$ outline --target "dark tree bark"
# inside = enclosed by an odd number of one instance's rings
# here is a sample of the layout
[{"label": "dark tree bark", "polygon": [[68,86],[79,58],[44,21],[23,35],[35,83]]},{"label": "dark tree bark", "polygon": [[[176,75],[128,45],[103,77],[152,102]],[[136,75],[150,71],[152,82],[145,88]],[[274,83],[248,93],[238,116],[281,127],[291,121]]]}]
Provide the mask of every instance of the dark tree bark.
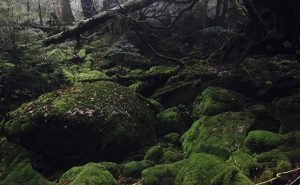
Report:
[{"label": "dark tree bark", "polygon": [[43,25],[43,23],[42,12],[41,7],[40,0],[38,0],[38,5],[39,17],[40,25],[44,26]]},{"label": "dark tree bark", "polygon": [[54,10],[53,10],[58,18],[59,18],[59,20],[65,24],[69,25],[70,24],[74,22],[74,20],[75,20],[71,9],[70,0],[52,0]]},{"label": "dark tree bark", "polygon": [[72,12],[70,2],[70,0],[60,0],[61,6],[61,15],[60,17],[63,23],[68,24],[68,25],[73,23],[75,20],[75,19]]},{"label": "dark tree bark", "polygon": [[93,17],[95,14],[95,10],[96,12],[93,0],[81,0],[81,5],[84,17],[87,19]]}]

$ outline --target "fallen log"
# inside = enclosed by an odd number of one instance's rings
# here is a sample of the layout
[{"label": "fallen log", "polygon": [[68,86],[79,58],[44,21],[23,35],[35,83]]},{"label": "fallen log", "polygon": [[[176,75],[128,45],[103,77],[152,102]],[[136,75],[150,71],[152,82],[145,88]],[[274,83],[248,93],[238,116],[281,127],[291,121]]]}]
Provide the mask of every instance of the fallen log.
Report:
[{"label": "fallen log", "polygon": [[121,5],[122,7],[116,6],[118,7],[115,7],[110,10],[104,11],[87,20],[83,20],[72,26],[67,27],[64,31],[54,35],[44,40],[44,44],[47,46],[51,44],[61,43],[67,39],[78,36],[80,34],[101,24],[103,24],[114,17],[118,14],[126,14],[131,13],[149,6],[160,0],[129,0]]}]

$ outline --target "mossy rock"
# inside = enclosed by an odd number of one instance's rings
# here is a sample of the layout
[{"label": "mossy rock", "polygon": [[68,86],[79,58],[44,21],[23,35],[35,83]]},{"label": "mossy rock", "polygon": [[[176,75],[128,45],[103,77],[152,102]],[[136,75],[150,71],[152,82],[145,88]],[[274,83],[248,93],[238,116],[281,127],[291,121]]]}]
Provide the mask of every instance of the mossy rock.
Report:
[{"label": "mossy rock", "polygon": [[244,142],[244,145],[251,151],[255,153],[260,153],[263,151],[267,151],[272,149],[282,144],[284,144],[285,140],[283,136],[279,134],[267,131],[260,130],[256,130],[248,133],[248,135]]},{"label": "mossy rock", "polygon": [[229,159],[228,162],[234,165],[240,169],[247,177],[252,178],[256,176],[257,176],[257,174],[261,169],[262,168],[260,164],[257,161],[256,157],[247,152],[240,149],[241,150],[238,150],[233,153],[232,154]]},{"label": "mossy rock", "polygon": [[203,91],[201,95],[196,98],[193,104],[193,111],[196,116],[201,117],[202,115],[206,115],[209,116],[218,114],[229,111],[236,111],[240,110],[245,102],[245,98],[243,96],[236,92],[230,90],[224,89],[217,87],[209,87]]},{"label": "mossy rock", "polygon": [[155,67],[151,67],[147,72],[146,70],[145,75],[150,76],[157,76],[161,78],[165,76],[169,77],[176,74],[178,70],[179,69],[175,67],[159,66],[153,66]]},{"label": "mossy rock", "polygon": [[201,119],[193,123],[192,127],[183,135],[181,139],[183,148],[184,151],[188,153],[199,152],[203,152],[213,154],[222,157],[223,159],[227,159],[231,153],[238,149],[242,147],[244,139],[245,139],[249,128],[255,123],[255,119],[251,114],[244,112],[227,112],[221,114],[206,118],[202,120]]},{"label": "mossy rock", "polygon": [[129,52],[121,52],[117,51],[119,52],[110,52],[106,57],[109,61],[107,65],[108,66],[110,67],[119,65],[127,67],[133,69],[139,68],[146,69],[150,67],[151,65],[150,60],[141,55],[137,53]]},{"label": "mossy rock", "polygon": [[260,153],[262,154],[257,155],[257,160],[263,167],[264,168],[268,170],[272,170],[274,173],[275,174],[280,172],[287,171],[293,169],[293,165],[290,160],[287,154],[287,153],[284,152],[278,149],[274,149],[274,150],[266,152]]},{"label": "mossy rock", "polygon": [[176,175],[185,161],[185,160],[170,164],[168,164],[158,165],[154,167],[152,167],[142,171],[142,177],[141,177],[143,185],[174,185],[175,183],[175,181]]},{"label": "mossy rock", "polygon": [[141,172],[146,169],[151,167],[155,164],[151,161],[147,160],[143,160],[141,161],[132,161],[125,163],[121,165],[121,169],[120,174],[123,176],[128,177],[132,177],[137,178],[141,176]]},{"label": "mossy rock", "polygon": [[300,66],[298,62],[294,59],[284,56],[276,55],[278,56],[272,57],[264,55],[258,55],[256,56],[247,57],[240,65],[241,72],[248,76],[249,77],[254,81],[260,85],[264,86],[269,84],[265,83],[268,82],[274,83],[284,76],[286,76],[287,73],[291,74],[296,73],[300,68]]},{"label": "mossy rock", "polygon": [[155,118],[151,110],[144,101],[140,99],[137,95],[128,89],[115,83],[102,81],[90,84],[80,84],[74,87],[60,90],[40,96],[37,100],[24,104],[16,110],[9,113],[6,120],[1,123],[4,134],[13,140],[35,151],[46,154],[56,160],[63,160],[65,165],[69,162],[75,162],[79,160],[106,160],[115,161],[120,160],[132,151],[140,148],[152,143],[155,136],[153,126],[155,122]]},{"label": "mossy rock", "polygon": [[182,133],[185,129],[185,124],[184,119],[181,114],[181,111],[176,107],[171,107],[173,108],[169,108],[163,111],[158,114],[157,115],[158,124],[156,126],[157,133],[160,135],[162,135],[173,132]]},{"label": "mossy rock", "polygon": [[29,160],[29,152],[22,148],[12,143],[8,142],[6,138],[0,138],[0,185],[33,185],[31,184],[38,185],[54,185],[54,183],[47,181],[44,177],[34,170]]},{"label": "mossy rock", "polygon": [[220,158],[213,155],[201,153],[195,153],[190,156],[182,166],[178,172],[175,181],[175,185],[200,185],[198,184],[207,185],[212,185],[210,184],[219,185],[232,185],[230,184],[239,185],[253,185],[253,183],[235,167],[227,163]]},{"label": "mossy rock", "polygon": [[170,133],[166,135],[165,134],[164,138],[163,138],[166,143],[170,143],[176,146],[179,146],[180,144],[180,138],[181,136],[177,133]]},{"label": "mossy rock", "polygon": [[145,160],[149,160],[154,162],[157,164],[164,164],[173,163],[179,161],[183,159],[183,154],[174,148],[170,146],[168,146],[156,145],[147,150],[147,151],[144,158]]},{"label": "mossy rock", "polygon": [[51,75],[34,71],[22,71],[18,72],[14,71],[9,73],[0,74],[0,87],[1,85],[0,94],[1,103],[0,106],[0,121],[4,117],[6,113],[17,108],[22,104],[36,98],[42,94],[68,85],[68,83],[65,79],[58,75],[52,74]]},{"label": "mossy rock", "polygon": [[74,79],[78,82],[89,82],[105,80],[110,80],[110,79],[105,73],[98,71],[89,71],[85,72],[79,73],[75,75],[76,79]]},{"label": "mossy rock", "polygon": [[176,176],[175,183],[175,185],[196,185],[201,184],[206,185],[210,184],[211,179],[217,175],[222,172],[222,170],[226,167],[225,162],[221,159],[215,156],[208,154],[200,153],[198,154],[192,154],[181,167]]},{"label": "mossy rock", "polygon": [[99,162],[99,164],[103,165],[115,178],[118,178],[119,174],[119,169],[120,167],[117,163],[104,161],[103,162]]},{"label": "mossy rock", "polygon": [[83,166],[75,167],[74,167],[69,170],[65,173],[63,174],[59,181],[59,185],[67,184],[70,185],[81,185],[85,184],[94,185],[117,185],[117,182],[107,169],[103,166],[99,164],[93,163],[89,163]]},{"label": "mossy rock", "polygon": [[299,111],[300,113],[300,93],[296,94],[288,97],[278,98],[273,101],[270,105],[269,108],[270,114],[280,121],[282,125],[280,130],[281,132],[285,132],[297,130],[300,130],[300,116]]},{"label": "mossy rock", "polygon": [[253,85],[252,89],[256,89],[256,94],[257,98],[261,100],[270,102],[277,97],[283,97],[288,96],[294,93],[299,92],[298,90],[300,86],[300,80],[298,76],[300,66],[297,60],[296,60],[290,56],[286,55],[267,56],[267,55],[248,56],[240,65],[240,70],[243,75],[251,79]]},{"label": "mossy rock", "polygon": [[46,185],[54,185],[56,184],[48,181],[42,176],[32,168],[31,164],[27,161],[23,161],[23,162],[18,163],[12,167],[6,177],[1,181],[0,180],[0,185]]},{"label": "mossy rock", "polygon": [[169,84],[159,87],[151,97],[152,98],[157,100],[163,104],[167,108],[176,106],[180,104],[185,105],[191,104],[199,94],[202,90],[201,86],[202,82],[201,80],[193,80],[191,81],[184,81],[179,83]]},{"label": "mossy rock", "polygon": [[218,175],[211,180],[211,185],[254,185],[254,183],[242,173],[240,171],[237,167],[233,166],[229,166],[229,167],[223,170],[223,172]]}]

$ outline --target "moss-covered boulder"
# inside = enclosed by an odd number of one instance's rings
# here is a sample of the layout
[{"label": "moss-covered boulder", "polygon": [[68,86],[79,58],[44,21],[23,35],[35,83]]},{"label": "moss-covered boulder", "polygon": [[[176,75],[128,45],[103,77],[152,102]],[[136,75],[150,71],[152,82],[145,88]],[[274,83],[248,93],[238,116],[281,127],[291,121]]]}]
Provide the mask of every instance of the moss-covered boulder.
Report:
[{"label": "moss-covered boulder", "polygon": [[275,118],[281,122],[281,132],[293,131],[294,130],[300,130],[300,93],[294,95],[286,97],[280,98],[275,99],[269,106],[270,114],[275,117]]},{"label": "moss-covered boulder", "polygon": [[0,118],[2,120],[6,113],[17,108],[23,103],[31,100],[45,93],[62,87],[67,85],[69,83],[59,74],[52,74],[50,75],[45,73],[41,73],[36,71],[14,71],[10,73],[1,73],[0,76]]},{"label": "moss-covered boulder", "polygon": [[223,172],[214,177],[211,181],[211,185],[254,185],[254,183],[241,172],[237,167],[233,166],[229,166],[223,170]]},{"label": "moss-covered boulder", "polygon": [[46,155],[56,160],[63,160],[65,165],[68,162],[75,162],[79,160],[119,160],[130,152],[151,143],[154,137],[154,132],[153,125],[155,121],[154,115],[145,102],[128,89],[115,83],[109,82],[97,82],[99,83],[84,84],[46,94],[41,96],[36,100],[23,105],[16,110],[9,113],[7,119],[1,123],[4,134],[14,141],[28,148]]},{"label": "moss-covered boulder", "polygon": [[229,159],[228,162],[237,167],[248,177],[250,178],[254,178],[258,174],[262,167],[258,162],[256,157],[252,155],[251,154],[251,153],[244,151],[240,149],[241,150],[238,150],[233,153],[232,154]]},{"label": "moss-covered boulder", "polygon": [[279,97],[289,96],[291,94],[298,92],[300,85],[299,72],[300,66],[297,60],[290,56],[286,55],[266,56],[268,55],[258,55],[256,56],[250,56],[245,59],[240,65],[240,72],[245,76],[251,79],[253,85],[253,89],[256,89],[256,95],[259,99],[263,100],[272,101],[274,98]]},{"label": "moss-covered boulder", "polygon": [[255,121],[255,119],[251,114],[244,112],[227,112],[222,114],[217,115],[203,119],[201,119],[193,123],[192,127],[183,135],[181,139],[184,151],[189,153],[196,152],[203,152],[213,154],[221,157],[225,159],[228,158],[231,153],[243,146],[243,142],[246,137],[248,130]]},{"label": "moss-covered boulder", "polygon": [[275,174],[283,171],[287,171],[292,169],[293,167],[293,165],[286,152],[284,152],[279,149],[275,149],[270,151],[261,153],[262,154],[257,155],[257,160],[262,166],[265,169],[262,175],[267,171],[272,171],[274,175]]},{"label": "moss-covered boulder", "polygon": [[80,82],[91,82],[105,80],[110,80],[110,78],[104,73],[100,71],[96,71],[94,70],[92,71],[88,71],[79,73],[75,75],[75,81]]},{"label": "moss-covered boulder", "polygon": [[173,107],[163,111],[158,114],[157,115],[158,124],[156,126],[157,133],[160,135],[162,135],[173,132],[182,133],[185,129],[185,124],[183,116],[182,117],[181,112],[177,107]]},{"label": "moss-covered boulder", "polygon": [[128,177],[132,177],[137,178],[141,176],[141,172],[145,169],[152,167],[155,164],[151,161],[147,160],[144,160],[140,161],[132,161],[122,164],[121,167],[120,174],[123,176]]},{"label": "moss-covered boulder", "polygon": [[149,160],[154,162],[157,164],[162,164],[173,163],[183,159],[183,154],[174,148],[170,146],[168,146],[156,145],[147,150],[147,151],[144,158],[145,160]]},{"label": "moss-covered boulder", "polygon": [[225,185],[229,184],[240,185],[240,184],[245,185],[250,185],[254,184],[236,168],[228,164],[221,159],[213,155],[201,153],[195,154],[190,156],[182,166],[178,172],[175,181],[175,185],[198,185],[200,184],[205,185],[216,184],[220,185],[224,184]]},{"label": "moss-covered boulder", "polygon": [[62,184],[75,185],[81,185],[85,184],[94,185],[117,185],[117,181],[114,178],[106,168],[100,164],[94,163],[89,163],[83,166],[75,167],[74,167],[69,170],[65,173],[63,174],[59,181],[59,184],[64,185]]},{"label": "moss-covered boulder", "polygon": [[201,86],[202,82],[201,80],[193,80],[191,81],[182,81],[165,85],[157,89],[153,95],[151,97],[159,101],[166,107],[172,107],[176,106],[180,104],[187,105],[193,102],[194,100],[201,91],[202,90]]},{"label": "moss-covered boulder", "polygon": [[244,142],[244,145],[251,151],[255,153],[260,153],[260,152],[269,150],[274,148],[284,143],[285,141],[284,137],[282,135],[275,133],[267,131],[260,130],[256,130],[248,133],[248,135]]},{"label": "moss-covered boulder", "polygon": [[46,180],[43,176],[33,169],[29,159],[29,152],[22,148],[12,143],[8,142],[6,138],[0,138],[0,185],[54,185],[55,183],[50,182]]},{"label": "moss-covered boulder", "polygon": [[175,183],[175,181],[176,175],[185,161],[185,160],[170,164],[168,164],[158,165],[154,167],[152,167],[142,171],[142,181],[143,185],[174,185]]},{"label": "moss-covered boulder", "polygon": [[101,162],[98,163],[102,165],[116,178],[118,178],[119,174],[120,166],[116,163],[112,162],[103,161]]},{"label": "moss-covered boulder", "polygon": [[203,91],[201,95],[196,98],[193,104],[193,111],[196,116],[201,117],[202,115],[206,115],[209,116],[218,114],[229,111],[236,111],[240,110],[245,102],[245,98],[243,96],[236,92],[230,90],[224,89],[217,87],[209,87]]},{"label": "moss-covered boulder", "polygon": [[165,135],[163,139],[164,139],[164,142],[174,144],[172,145],[179,146],[180,144],[180,138],[181,136],[177,133],[170,133],[166,135]]}]

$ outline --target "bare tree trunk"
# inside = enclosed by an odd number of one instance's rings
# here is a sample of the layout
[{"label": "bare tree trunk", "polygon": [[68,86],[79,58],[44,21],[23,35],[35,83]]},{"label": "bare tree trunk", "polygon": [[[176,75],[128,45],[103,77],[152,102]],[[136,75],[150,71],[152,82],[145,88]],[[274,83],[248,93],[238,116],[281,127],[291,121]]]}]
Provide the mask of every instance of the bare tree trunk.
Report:
[{"label": "bare tree trunk", "polygon": [[38,5],[39,17],[40,25],[44,26],[43,25],[43,23],[42,12],[41,7],[40,0],[38,0]]},{"label": "bare tree trunk", "polygon": [[26,6],[27,10],[27,12],[30,12],[30,2],[31,1],[27,0]]},{"label": "bare tree trunk", "polygon": [[61,4],[61,17],[60,17],[63,23],[68,24],[66,25],[72,24],[75,20],[75,19],[72,12],[70,2],[70,0],[60,0]]},{"label": "bare tree trunk", "polygon": [[90,18],[94,16],[96,10],[95,9],[93,0],[81,0],[81,5],[84,17],[87,19],[88,18]]}]

